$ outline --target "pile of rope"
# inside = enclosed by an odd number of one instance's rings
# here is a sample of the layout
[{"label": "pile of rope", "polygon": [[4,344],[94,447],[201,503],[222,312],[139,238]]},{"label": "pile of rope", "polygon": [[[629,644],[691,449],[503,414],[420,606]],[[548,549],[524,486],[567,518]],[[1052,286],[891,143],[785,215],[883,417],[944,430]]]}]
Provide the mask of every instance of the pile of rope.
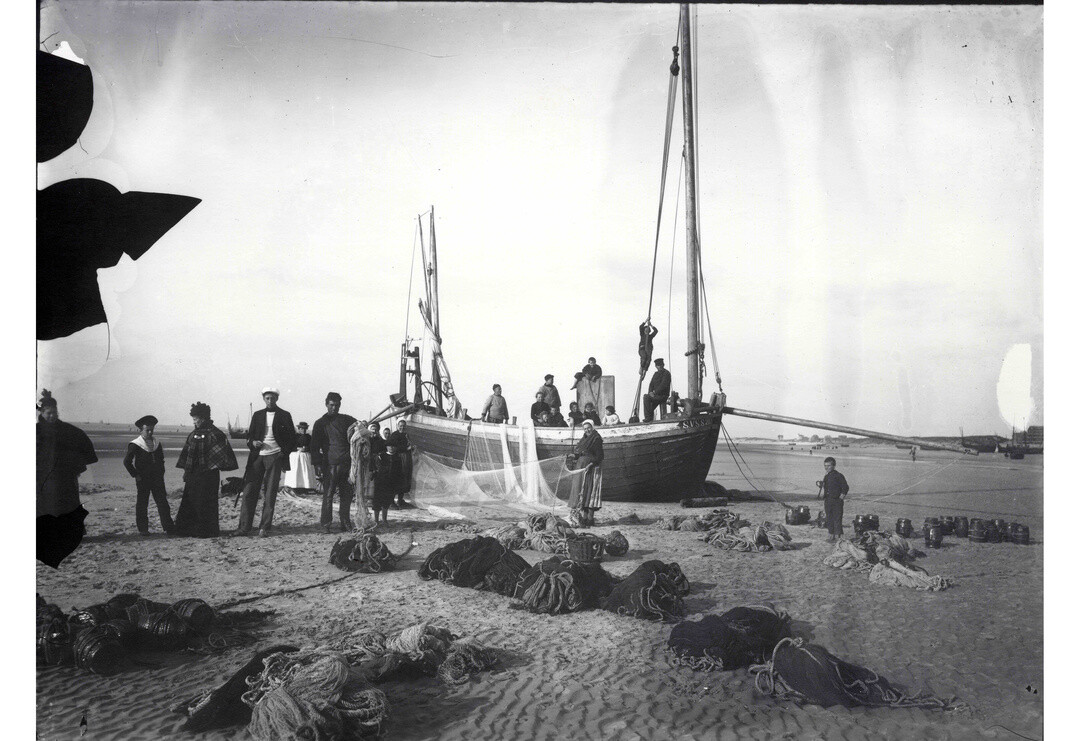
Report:
[{"label": "pile of rope", "polygon": [[769,661],[777,642],[790,635],[790,616],[770,605],[765,606],[735,607],[720,615],[706,615],[698,622],[683,621],[674,627],[668,641],[668,649],[673,653],[676,663],[688,666],[696,670],[729,670]]},{"label": "pile of rope", "polygon": [[455,542],[429,553],[417,574],[424,580],[436,579],[457,586],[493,591],[506,596],[512,596],[519,577],[529,567],[527,562],[493,537],[479,536]]},{"label": "pile of rope", "polygon": [[700,532],[711,531],[721,528],[736,529],[749,525],[748,521],[741,519],[737,513],[722,508],[713,510],[707,514],[697,515],[673,515],[662,517],[653,523],[653,527],[664,530],[673,531],[677,530],[693,532]]},{"label": "pile of rope", "polygon": [[479,534],[483,532],[484,528],[478,524],[473,522],[464,522],[453,520],[455,521],[443,522],[439,523],[437,527],[442,530],[450,532],[457,532],[467,534]]},{"label": "pile of rope", "polygon": [[850,540],[840,538],[832,552],[825,557],[822,563],[833,568],[857,570],[868,574],[871,582],[891,586],[901,586],[923,591],[943,591],[954,584],[943,576],[931,575],[912,561],[919,552],[911,548],[907,540],[896,534],[867,531]]},{"label": "pile of rope", "polygon": [[908,695],[871,670],[843,661],[820,646],[805,643],[802,639],[785,637],[776,644],[769,661],[751,668],[757,690],[773,697],[829,707],[839,705],[850,708],[859,706],[956,710],[966,707],[954,699],[945,700],[926,693]]},{"label": "pile of rope", "polygon": [[313,739],[370,738],[378,735],[388,715],[389,706],[385,694],[371,685],[362,674],[351,667],[343,654],[325,649],[274,653],[264,658],[262,672],[246,679],[248,689],[240,699],[252,709],[248,729],[253,738],[265,741],[296,738]]},{"label": "pile of rope", "polygon": [[201,599],[183,599],[170,604],[143,599],[136,594],[118,594],[104,603],[92,605],[67,615],[57,605],[48,603],[38,594],[36,622],[37,659],[43,665],[75,664],[79,668],[98,674],[111,675],[125,669],[132,655],[144,651],[169,651],[188,650],[212,654],[234,646],[253,643],[257,638],[246,630],[263,622],[274,613],[253,611],[238,613],[217,612]]},{"label": "pile of rope", "polygon": [[513,524],[510,524],[499,527],[494,527],[483,531],[482,535],[495,538],[508,549],[516,550],[522,548],[526,535],[526,531],[523,527]]},{"label": "pile of rope", "polygon": [[784,525],[763,520],[762,524],[737,527],[733,524],[719,527],[707,533],[700,539],[711,545],[728,550],[747,552],[753,551],[764,552],[774,550],[792,550],[791,536]]},{"label": "pile of rope", "polygon": [[527,569],[519,578],[513,596],[522,602],[521,607],[532,612],[552,615],[596,608],[611,592],[616,580],[596,562],[577,562],[554,556]]},{"label": "pile of rope", "polygon": [[677,563],[665,564],[658,560],[651,560],[644,563],[612,589],[602,608],[616,614],[652,620],[673,620],[684,615],[686,610],[682,597],[690,592],[689,582]]},{"label": "pile of rope", "polygon": [[543,553],[567,555],[567,539],[575,534],[570,524],[565,520],[553,514],[538,513],[517,524],[524,530],[522,548],[534,550]]},{"label": "pile of rope", "polygon": [[412,538],[412,533],[409,533],[409,545],[403,553],[395,555],[373,534],[362,534],[359,538],[338,539],[332,547],[329,562],[343,570],[351,572],[376,573],[392,570],[398,562],[408,554],[416,545]]}]

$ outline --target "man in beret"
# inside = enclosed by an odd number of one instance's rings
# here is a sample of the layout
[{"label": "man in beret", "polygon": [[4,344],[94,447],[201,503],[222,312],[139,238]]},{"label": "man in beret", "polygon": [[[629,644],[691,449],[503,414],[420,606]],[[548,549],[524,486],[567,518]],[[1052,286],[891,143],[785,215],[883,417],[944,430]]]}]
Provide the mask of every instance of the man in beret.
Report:
[{"label": "man in beret", "polygon": [[282,471],[289,470],[289,456],[296,446],[296,429],[290,413],[276,405],[280,392],[274,387],[266,387],[261,392],[266,407],[253,413],[249,427],[247,444],[250,452],[244,478],[245,485],[237,535],[247,535],[253,527],[254,511],[261,491],[264,496],[258,536],[266,537],[272,528],[275,504]]},{"label": "man in beret", "polygon": [[143,535],[149,535],[148,505],[150,496],[153,497],[160,518],[162,529],[165,533],[171,533],[173,529],[173,520],[167,499],[164,478],[164,458],[161,443],[153,436],[158,419],[152,415],[146,415],[135,422],[135,426],[140,430],[140,435],[129,443],[123,463],[128,472],[135,480],[137,490],[136,507],[136,524],[139,532]]},{"label": "man in beret", "polygon": [[312,461],[321,484],[323,493],[320,524],[325,532],[332,533],[334,492],[339,497],[339,514],[341,531],[352,531],[351,509],[355,492],[348,482],[351,463],[351,456],[348,430],[357,420],[349,415],[340,412],[342,398],[339,393],[330,391],[325,398],[326,413],[315,422],[312,431]]}]

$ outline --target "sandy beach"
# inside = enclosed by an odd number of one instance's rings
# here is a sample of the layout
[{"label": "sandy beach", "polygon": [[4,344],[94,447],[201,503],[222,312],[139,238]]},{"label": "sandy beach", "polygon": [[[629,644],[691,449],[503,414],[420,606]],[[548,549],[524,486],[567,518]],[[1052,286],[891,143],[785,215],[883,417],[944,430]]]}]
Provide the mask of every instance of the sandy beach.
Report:
[{"label": "sandy beach", "polygon": [[[746,443],[739,464],[762,494],[730,507],[748,520],[783,521],[783,508],[771,498],[821,509],[813,482],[821,477],[823,455],[834,455],[853,489],[845,510],[846,526],[858,514],[877,514],[884,530],[904,516],[920,527],[924,517],[950,514],[1017,521],[1030,526],[1032,545],[978,544],[952,537],[917,563],[956,582],[945,592],[929,593],[871,584],[864,574],[834,570],[821,563],[830,550],[824,529],[791,527],[796,551],[745,554],[714,549],[691,532],[668,532],[646,525],[617,525],[632,545],[627,556],[604,559],[605,569],[622,578],[648,558],[678,562],[692,583],[688,620],[736,606],[771,602],[791,615],[796,630],[845,660],[871,668],[908,689],[961,699],[971,709],[948,714],[919,710],[801,707],[757,694],[747,670],[705,673],[674,665],[664,648],[672,626],[596,611],[549,617],[511,609],[506,597],[419,580],[415,570],[433,549],[467,536],[434,528],[434,518],[419,510],[390,511],[391,526],[378,534],[395,553],[405,550],[411,530],[419,546],[390,574],[358,574],[336,584],[254,602],[246,607],[276,610],[276,617],[261,630],[259,644],[213,656],[182,655],[112,677],[99,677],[70,667],[37,668],[37,734],[41,739],[78,739],[85,714],[87,739],[153,739],[188,735],[177,731],[184,719],[168,711],[175,703],[222,683],[260,647],[282,642],[305,646],[342,646],[358,630],[391,632],[428,618],[504,652],[501,666],[454,688],[432,679],[382,684],[392,706],[385,738],[422,739],[944,739],[1043,737],[1043,466],[1041,455],[1014,461],[995,454],[960,458],[948,453],[923,453],[915,463],[891,445],[816,451]],[[92,433],[101,459],[81,481],[103,491],[83,496],[89,537],[58,571],[37,564],[37,592],[66,610],[93,604],[124,591],[163,601],[198,596],[213,605],[333,579],[343,574],[326,561],[336,536],[320,531],[316,507],[279,498],[275,533],[269,538],[180,539],[161,536],[151,505],[151,537],[138,535],[134,517],[135,487],[120,463],[127,432]],[[648,522],[662,515],[691,513],[675,504],[605,503],[597,518],[599,535],[616,528],[607,523],[632,512]],[[711,481],[753,493],[725,445],[714,456]],[[168,490],[177,493],[181,484],[174,445],[165,439]],[[238,509],[222,499],[222,530],[234,528]],[[202,734],[207,739],[246,738],[246,730]],[[532,564],[545,555],[519,551]],[[170,494],[174,514],[180,496]]]}]

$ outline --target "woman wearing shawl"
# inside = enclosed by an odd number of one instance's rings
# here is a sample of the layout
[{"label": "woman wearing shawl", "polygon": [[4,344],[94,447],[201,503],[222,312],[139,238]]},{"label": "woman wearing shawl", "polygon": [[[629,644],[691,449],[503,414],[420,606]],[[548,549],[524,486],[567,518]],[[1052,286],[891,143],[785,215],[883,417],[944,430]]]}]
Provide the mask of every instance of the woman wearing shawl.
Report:
[{"label": "woman wearing shawl", "polygon": [[54,568],[77,548],[85,533],[84,520],[88,513],[81,504],[78,488],[78,476],[91,464],[97,461],[95,450],[88,436],[80,429],[59,419],[56,400],[45,390],[38,405],[39,417],[36,430],[37,496],[37,559]]},{"label": "woman wearing shawl", "polygon": [[574,490],[569,503],[570,509],[580,511],[581,527],[590,527],[595,524],[595,511],[601,507],[602,466],[604,455],[602,438],[595,430],[592,420],[587,419],[583,421],[584,434],[575,446],[572,456],[575,470],[586,469],[580,490]]},{"label": "woman wearing shawl", "polygon": [[181,452],[176,465],[184,470],[184,492],[175,521],[175,532],[180,535],[200,537],[215,537],[220,534],[218,516],[218,494],[220,486],[220,472],[238,470],[236,458],[225,434],[212,423],[210,407],[202,402],[197,402],[191,406],[190,412],[195,428],[189,435]]}]

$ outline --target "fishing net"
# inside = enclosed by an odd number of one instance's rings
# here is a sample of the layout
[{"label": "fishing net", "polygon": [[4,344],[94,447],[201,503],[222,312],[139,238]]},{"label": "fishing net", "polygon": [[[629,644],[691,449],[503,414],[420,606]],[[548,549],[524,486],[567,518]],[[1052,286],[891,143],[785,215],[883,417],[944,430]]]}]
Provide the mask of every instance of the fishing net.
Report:
[{"label": "fishing net", "polygon": [[463,684],[474,674],[492,667],[498,662],[498,652],[494,650],[469,641],[458,641],[452,644],[436,675],[445,683],[453,685]]},{"label": "fishing net", "polygon": [[522,607],[532,612],[552,615],[596,608],[611,591],[616,580],[596,562],[586,563],[573,561],[554,556],[531,567],[522,574],[515,588],[514,597],[522,602]]},{"label": "fishing net", "polygon": [[839,705],[851,708],[856,706],[935,709],[948,710],[963,707],[955,699],[945,700],[926,693],[909,695],[869,669],[843,661],[820,646],[806,643],[801,639],[787,637],[780,640],[773,650],[771,661],[750,668],[755,677],[755,686],[761,692],[778,698],[828,707]]},{"label": "fishing net", "polygon": [[710,531],[700,539],[709,544],[722,549],[746,552],[755,551],[762,552],[774,550],[790,550],[794,548],[791,542],[791,536],[784,525],[765,521],[760,524],[737,527],[742,521],[734,520],[728,524]]},{"label": "fishing net", "polygon": [[931,575],[924,570],[912,565],[906,565],[898,561],[884,560],[873,566],[869,574],[869,580],[874,583],[892,586],[901,586],[915,589],[919,591],[942,591],[953,585],[951,581],[939,575]]},{"label": "fishing net", "polygon": [[566,503],[575,492],[580,492],[585,476],[585,470],[570,470],[563,455],[540,460],[537,454],[535,427],[531,423],[523,425],[491,425],[475,422],[470,424],[463,461],[421,452],[414,453],[412,497],[416,505],[440,517],[479,519],[519,519],[522,513],[553,511],[568,514]]},{"label": "fishing net", "polygon": [[614,530],[605,537],[605,549],[608,555],[617,557],[625,555],[629,550],[629,542],[625,536],[618,530]]},{"label": "fishing net", "polygon": [[479,536],[474,538],[457,541],[431,552],[417,572],[420,578],[427,580],[436,579],[456,586],[485,589],[509,595],[513,590],[512,583],[516,583],[518,575],[528,568],[528,563],[493,537]]},{"label": "fishing net", "polygon": [[603,605],[603,609],[622,615],[652,620],[673,620],[685,614],[686,609],[681,596],[689,593],[689,583],[678,564],[674,563],[666,565],[657,560],[645,562],[612,589]]},{"label": "fishing net", "polygon": [[373,534],[363,534],[358,538],[338,539],[332,547],[329,561],[340,569],[351,572],[377,573],[392,570],[399,559],[406,555],[396,556]]},{"label": "fishing net", "polygon": [[780,639],[789,636],[789,616],[771,606],[735,607],[720,615],[706,615],[698,622],[685,621],[674,626],[668,641],[668,647],[675,656],[676,662],[700,670],[729,670],[761,663],[768,660]]}]

